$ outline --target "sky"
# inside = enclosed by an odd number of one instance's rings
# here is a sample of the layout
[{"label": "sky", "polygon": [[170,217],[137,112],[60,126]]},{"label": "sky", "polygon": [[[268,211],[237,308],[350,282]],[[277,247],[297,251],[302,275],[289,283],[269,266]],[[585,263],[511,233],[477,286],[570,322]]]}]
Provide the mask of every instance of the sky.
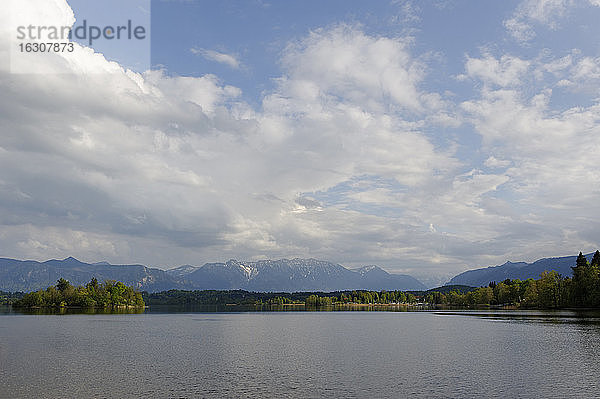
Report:
[{"label": "sky", "polygon": [[12,0],[11,16],[49,26],[75,26],[86,18],[105,25],[130,19],[147,27],[147,37],[137,42],[76,41],[75,51],[44,54],[15,54],[14,25],[0,23],[0,257],[42,260],[72,256],[87,262],[138,263],[161,268],[218,261],[313,257],[353,267],[375,264],[390,272],[410,274],[432,285],[468,269],[593,251],[600,247],[600,12],[599,0],[447,1],[315,1],[241,1],[151,0],[107,1],[101,9],[84,0]]}]

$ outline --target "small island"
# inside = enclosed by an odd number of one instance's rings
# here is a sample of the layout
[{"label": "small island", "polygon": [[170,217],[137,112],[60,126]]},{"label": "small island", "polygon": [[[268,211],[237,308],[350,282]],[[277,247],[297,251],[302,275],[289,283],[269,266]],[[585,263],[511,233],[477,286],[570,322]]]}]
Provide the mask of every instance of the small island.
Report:
[{"label": "small island", "polygon": [[57,282],[56,286],[51,286],[44,290],[40,290],[24,294],[22,298],[18,299],[13,303],[13,307],[18,308],[27,308],[31,309],[40,308],[63,308],[67,307],[84,308],[144,308],[145,304],[141,294],[132,287],[127,286],[121,282],[112,280],[108,280],[101,284],[94,278],[84,286],[74,286],[68,281],[61,277]]}]

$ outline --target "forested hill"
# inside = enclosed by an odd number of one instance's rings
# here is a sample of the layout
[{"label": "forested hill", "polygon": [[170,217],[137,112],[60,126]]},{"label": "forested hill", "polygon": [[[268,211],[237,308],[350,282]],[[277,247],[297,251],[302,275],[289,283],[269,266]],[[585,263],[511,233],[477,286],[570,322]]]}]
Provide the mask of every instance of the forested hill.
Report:
[{"label": "forested hill", "polygon": [[[537,279],[545,271],[555,271],[566,277],[570,277],[573,273],[572,268],[576,262],[577,256],[565,256],[567,257],[548,258],[544,258],[531,263],[519,262],[515,263],[511,262],[507,262],[502,265],[472,270],[464,272],[452,278],[446,285],[465,285],[475,287],[487,286],[491,281],[499,282],[507,279],[514,280],[514,279],[525,280],[529,278]],[[593,252],[585,256],[588,261],[592,260]]]}]

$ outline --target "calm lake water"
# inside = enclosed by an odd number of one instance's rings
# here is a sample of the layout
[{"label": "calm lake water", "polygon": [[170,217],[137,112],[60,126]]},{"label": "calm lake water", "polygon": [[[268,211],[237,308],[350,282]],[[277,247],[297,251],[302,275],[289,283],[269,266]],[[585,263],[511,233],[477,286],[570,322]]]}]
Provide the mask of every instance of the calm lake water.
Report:
[{"label": "calm lake water", "polygon": [[600,397],[600,313],[480,311],[476,312],[303,312],[169,313],[70,315],[0,315],[0,398],[358,398],[447,397],[456,398],[487,397],[534,397],[539,398]]}]

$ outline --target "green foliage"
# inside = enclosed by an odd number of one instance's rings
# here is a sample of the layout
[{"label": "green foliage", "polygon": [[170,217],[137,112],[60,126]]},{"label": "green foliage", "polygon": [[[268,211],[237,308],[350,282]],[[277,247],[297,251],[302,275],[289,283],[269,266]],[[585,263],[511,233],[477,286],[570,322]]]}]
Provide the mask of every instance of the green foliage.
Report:
[{"label": "green foliage", "polygon": [[544,271],[541,275],[539,280],[536,283],[538,291],[538,307],[545,308],[558,308],[561,303],[562,292],[560,291],[561,281],[561,276],[555,271]]},{"label": "green foliage", "polygon": [[583,256],[582,252],[580,252],[576,260],[576,267],[583,267],[588,266],[588,264],[587,259]]},{"label": "green foliage", "polygon": [[278,305],[304,303],[308,293],[266,293],[250,292],[242,290],[213,290],[193,291],[177,290],[176,289],[154,293],[143,293],[144,301],[150,305],[170,305],[187,306],[210,305],[241,305],[245,306],[264,305]]},{"label": "green foliage", "polygon": [[60,278],[57,282],[56,289],[62,293],[72,288],[71,284],[66,280],[64,278]]},{"label": "green foliage", "polygon": [[331,306],[333,302],[334,301],[335,301],[335,296],[332,302],[332,297],[321,297],[317,295],[310,295],[305,301],[305,305],[308,306],[316,307],[327,306]]},{"label": "green foliage", "polygon": [[590,265],[580,251],[576,264],[573,268],[573,276],[571,286],[571,301],[574,306],[581,307],[596,307],[600,306],[600,264],[600,254],[597,250]]},{"label": "green foliage", "polygon": [[591,262],[591,266],[593,266],[600,267],[600,252],[598,249],[594,254]]},{"label": "green foliage", "polygon": [[0,291],[0,305],[9,305],[13,303],[15,301],[23,297],[24,294],[21,292],[12,293],[8,292]]},{"label": "green foliage", "polygon": [[596,251],[590,264],[580,251],[576,264],[573,268],[573,278],[567,278],[560,275],[555,271],[544,271],[538,280],[529,279],[524,281],[507,279],[499,283],[490,282],[488,287],[482,287],[470,292],[462,293],[455,291],[451,291],[444,294],[437,292],[428,293],[425,297],[426,302],[433,304],[445,304],[455,306],[493,305],[500,306],[511,306],[533,308],[595,307],[600,307],[600,251]]},{"label": "green foliage", "polygon": [[145,305],[142,295],[131,287],[127,287],[123,283],[114,281],[107,281],[100,286],[95,278],[84,287],[74,287],[66,280],[62,278],[57,281],[57,285],[48,287],[46,290],[41,290],[25,294],[22,298],[14,302],[14,307],[27,308],[52,307],[144,307]]},{"label": "green foliage", "polygon": [[226,290],[220,291],[216,290],[194,291],[171,290],[155,293],[143,293],[144,301],[150,305],[168,305],[191,306],[218,305],[229,305],[254,306],[273,305],[304,304],[311,307],[335,305],[340,304],[401,304],[414,303],[419,299],[415,294],[398,291],[372,291],[360,290],[331,292],[333,293],[311,292],[281,293],[257,292],[251,292],[240,290]]}]

